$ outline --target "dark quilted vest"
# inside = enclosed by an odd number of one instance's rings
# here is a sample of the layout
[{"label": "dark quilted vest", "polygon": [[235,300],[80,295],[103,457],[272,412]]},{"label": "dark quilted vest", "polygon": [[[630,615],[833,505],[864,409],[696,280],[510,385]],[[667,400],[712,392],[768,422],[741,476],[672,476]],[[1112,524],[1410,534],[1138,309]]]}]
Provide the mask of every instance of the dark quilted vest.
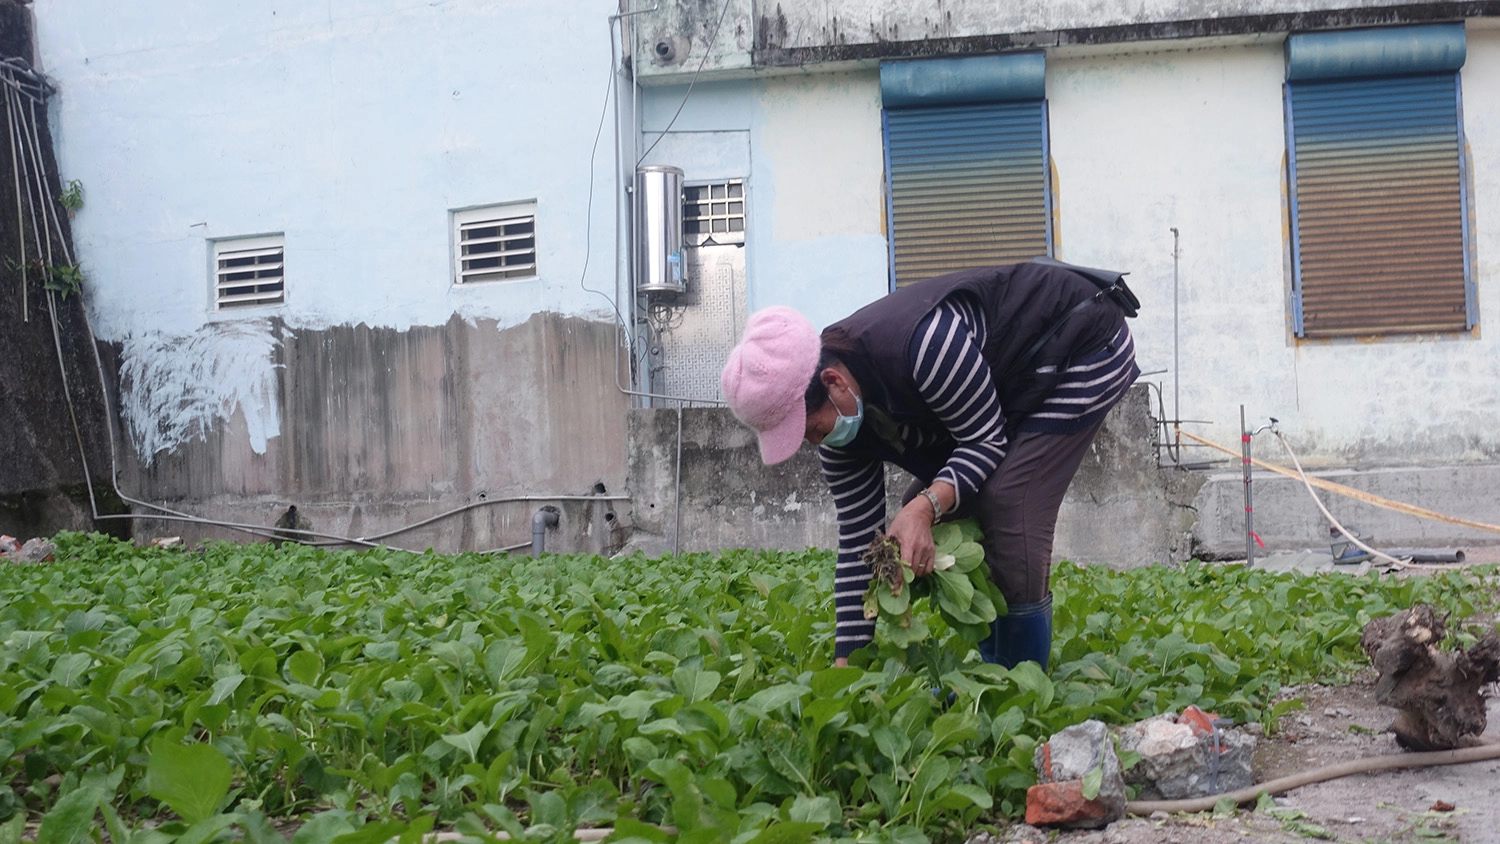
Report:
[{"label": "dark quilted vest", "polygon": [[[1036,373],[1038,367],[1054,366],[1059,370],[1106,345],[1125,319],[1119,309],[1106,301],[1087,306],[1072,315],[1029,362],[1019,358],[1039,337],[1079,302],[1099,292],[1093,283],[1063,268],[1029,263],[967,270],[925,280],[897,290],[823,330],[824,347],[834,350],[850,369],[864,391],[866,403],[883,409],[894,421],[942,431],[942,422],[926,407],[911,376],[906,353],[915,328],[944,298],[959,291],[973,296],[985,317],[987,338],[982,353],[992,370],[1008,427],[1013,427],[1040,404],[1056,383],[1056,376]],[[921,476],[932,461],[945,462],[946,454],[896,456],[873,435],[873,426],[865,425],[851,448],[888,459]]]}]

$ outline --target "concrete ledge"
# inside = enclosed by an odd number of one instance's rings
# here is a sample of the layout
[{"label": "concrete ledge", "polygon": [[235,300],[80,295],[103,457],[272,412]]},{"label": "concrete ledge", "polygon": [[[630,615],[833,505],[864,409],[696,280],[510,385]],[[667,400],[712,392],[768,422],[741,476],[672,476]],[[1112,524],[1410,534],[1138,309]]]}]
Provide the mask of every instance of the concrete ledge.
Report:
[{"label": "concrete ledge", "polygon": [[[1468,520],[1500,525],[1500,499],[1492,491],[1500,487],[1500,464],[1464,465],[1308,472],[1312,475],[1385,498]],[[1500,534],[1407,515],[1318,489],[1317,494],[1335,518],[1349,528],[1358,528],[1374,547],[1443,549],[1500,545]],[[1329,525],[1301,481],[1257,469],[1252,476],[1253,526],[1269,551],[1310,548],[1328,550]],[[1199,517],[1194,534],[1196,555],[1206,558],[1241,559],[1245,556],[1244,511],[1244,485],[1240,474],[1218,473],[1207,476],[1193,503]]]}]

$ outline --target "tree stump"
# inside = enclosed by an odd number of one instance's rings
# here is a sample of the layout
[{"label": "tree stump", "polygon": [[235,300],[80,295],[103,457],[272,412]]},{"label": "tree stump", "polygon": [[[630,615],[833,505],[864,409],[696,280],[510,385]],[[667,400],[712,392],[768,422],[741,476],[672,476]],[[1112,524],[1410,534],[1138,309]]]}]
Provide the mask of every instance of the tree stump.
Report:
[{"label": "tree stump", "polygon": [[1490,631],[1468,650],[1441,651],[1439,647],[1446,635],[1445,623],[1428,606],[1418,605],[1406,611],[1370,621],[1363,630],[1361,645],[1379,674],[1375,689],[1376,701],[1399,710],[1391,728],[1402,748],[1417,751],[1443,750],[1478,745],[1477,737],[1486,728],[1486,708],[1479,689],[1500,679],[1500,635]]}]

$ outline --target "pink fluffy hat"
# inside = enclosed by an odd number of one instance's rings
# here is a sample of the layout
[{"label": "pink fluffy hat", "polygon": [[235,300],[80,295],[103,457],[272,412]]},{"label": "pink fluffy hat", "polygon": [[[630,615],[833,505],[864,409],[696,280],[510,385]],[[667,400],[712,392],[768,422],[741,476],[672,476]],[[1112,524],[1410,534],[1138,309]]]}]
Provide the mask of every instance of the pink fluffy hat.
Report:
[{"label": "pink fluffy hat", "polygon": [[810,380],[816,372],[821,350],[820,335],[812,324],[793,309],[783,306],[771,306],[749,316],[741,342],[731,352],[721,377],[721,384],[729,406],[737,418],[757,432],[763,462],[768,465],[782,462],[794,455],[804,439],[807,419],[804,397]]}]

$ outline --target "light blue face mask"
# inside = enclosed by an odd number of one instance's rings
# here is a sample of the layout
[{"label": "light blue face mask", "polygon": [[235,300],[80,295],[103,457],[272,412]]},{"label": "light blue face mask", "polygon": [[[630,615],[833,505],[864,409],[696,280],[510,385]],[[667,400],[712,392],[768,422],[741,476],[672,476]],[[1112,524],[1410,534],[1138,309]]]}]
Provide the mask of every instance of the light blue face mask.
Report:
[{"label": "light blue face mask", "polygon": [[864,414],[862,399],[856,395],[856,413],[852,416],[846,416],[834,405],[837,415],[834,423],[829,433],[822,439],[822,444],[834,447],[842,447],[853,441],[857,436]]}]

